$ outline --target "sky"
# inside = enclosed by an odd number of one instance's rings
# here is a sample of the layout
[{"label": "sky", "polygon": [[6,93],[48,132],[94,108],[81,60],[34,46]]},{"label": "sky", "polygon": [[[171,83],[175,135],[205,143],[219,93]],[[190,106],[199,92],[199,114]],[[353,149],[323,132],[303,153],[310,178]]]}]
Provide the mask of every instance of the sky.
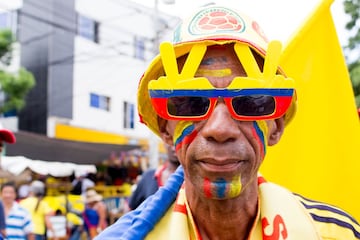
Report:
[{"label": "sky", "polygon": [[[250,16],[258,22],[269,39],[277,39],[286,42],[301,24],[310,14],[321,0],[129,0],[153,8],[154,8],[156,1],[159,10],[166,13],[177,16],[182,17],[186,16],[197,7],[210,3],[219,3],[219,4],[232,6],[240,10]],[[335,25],[337,29],[339,38],[341,45],[345,45],[349,35],[348,31],[345,29],[345,25],[348,18],[345,14],[343,8],[343,0],[333,0],[331,8]],[[22,0],[0,0],[0,4],[6,2],[6,6],[15,4],[19,4]],[[172,4],[166,4],[166,2],[175,2]]]},{"label": "sky", "polygon": [[[258,22],[269,39],[277,39],[286,42],[301,24],[306,19],[319,3],[320,0],[236,0],[151,0],[131,0],[134,2],[145,5],[149,7],[155,7],[155,3],[157,2],[158,9],[169,14],[181,17],[186,16],[197,7],[213,2],[214,3],[224,4],[235,7],[250,16]],[[348,34],[344,27],[346,23],[347,17],[344,13],[343,6],[343,0],[334,0],[331,6],[332,15],[337,29],[340,42],[343,46],[346,42]],[[174,4],[165,4],[170,1],[174,1]]]}]

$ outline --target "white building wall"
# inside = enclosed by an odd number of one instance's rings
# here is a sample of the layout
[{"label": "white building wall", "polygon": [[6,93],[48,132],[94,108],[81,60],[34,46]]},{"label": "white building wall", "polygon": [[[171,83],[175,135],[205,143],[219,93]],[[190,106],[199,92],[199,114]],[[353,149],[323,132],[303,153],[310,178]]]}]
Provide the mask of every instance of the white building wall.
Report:
[{"label": "white building wall", "polygon": [[[119,55],[115,52],[104,47],[99,46],[81,37],[77,37],[75,45],[75,56],[79,56],[75,59],[74,72],[73,115],[72,125],[80,126],[114,133],[139,136],[143,135],[143,130],[136,124],[134,130],[125,131],[123,124],[123,102],[126,101],[136,105],[136,99],[138,80],[144,70],[145,64],[141,61]],[[111,98],[110,111],[106,111],[101,109],[90,107],[90,93],[95,93],[101,95],[107,96]],[[137,115],[135,123],[139,122]]]},{"label": "white building wall", "polygon": [[[154,15],[152,9],[144,10],[144,7],[132,3],[128,1],[96,0],[78,0],[76,3],[76,8],[78,12],[85,16],[100,22],[99,44],[90,41],[79,36],[75,40],[75,47],[73,105],[73,118],[70,123],[75,126],[79,126],[92,129],[124,135],[136,138],[149,138],[153,140],[149,130],[142,124],[139,123],[139,118],[136,109],[135,116],[135,129],[125,129],[123,120],[124,112],[123,105],[124,101],[135,104],[135,109],[137,105],[137,88],[139,80],[150,60],[154,55],[153,48],[151,41],[145,41],[146,50],[145,55],[146,61],[134,58],[134,36],[150,39],[155,36],[154,23]],[[107,111],[90,107],[90,93],[94,93],[110,97],[111,101],[110,111]]]}]

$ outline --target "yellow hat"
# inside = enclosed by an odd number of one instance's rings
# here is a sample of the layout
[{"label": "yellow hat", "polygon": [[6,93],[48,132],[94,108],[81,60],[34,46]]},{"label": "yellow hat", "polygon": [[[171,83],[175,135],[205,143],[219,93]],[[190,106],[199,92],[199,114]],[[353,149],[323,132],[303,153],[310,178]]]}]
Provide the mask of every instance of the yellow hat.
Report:
[{"label": "yellow hat", "polygon": [[[221,6],[212,5],[200,9],[182,22],[175,31],[173,42],[176,58],[187,54],[195,44],[200,42],[208,46],[213,45],[219,45],[236,42],[240,42],[245,44],[262,56],[265,57],[268,41],[257,22],[253,20],[246,15],[236,10]],[[151,103],[148,88],[148,84],[150,80],[158,79],[158,77],[164,75],[162,62],[159,54],[152,61],[142,77],[139,84],[138,93],[138,110],[141,122],[147,125],[155,134],[159,135],[159,130],[158,126],[157,115]],[[286,115],[286,122],[289,122],[295,112],[295,104],[292,104]]]}]

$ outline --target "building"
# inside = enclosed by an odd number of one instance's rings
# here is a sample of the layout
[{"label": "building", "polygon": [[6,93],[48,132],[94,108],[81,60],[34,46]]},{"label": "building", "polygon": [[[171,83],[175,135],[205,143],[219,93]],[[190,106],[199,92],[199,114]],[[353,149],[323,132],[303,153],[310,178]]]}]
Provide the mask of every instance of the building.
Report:
[{"label": "building", "polygon": [[136,92],[138,81],[149,61],[157,52],[157,45],[160,39],[170,38],[169,33],[178,22],[179,18],[162,13],[127,0],[71,0],[63,1],[49,0],[45,1],[41,0],[8,1],[0,0],[0,24],[11,27],[16,35],[19,42],[19,63],[34,74],[36,81],[36,86],[28,95],[26,107],[14,119],[19,131],[27,131],[48,136],[52,138],[109,144],[120,144],[148,146],[153,157],[156,158],[158,141],[139,121],[136,106]]}]

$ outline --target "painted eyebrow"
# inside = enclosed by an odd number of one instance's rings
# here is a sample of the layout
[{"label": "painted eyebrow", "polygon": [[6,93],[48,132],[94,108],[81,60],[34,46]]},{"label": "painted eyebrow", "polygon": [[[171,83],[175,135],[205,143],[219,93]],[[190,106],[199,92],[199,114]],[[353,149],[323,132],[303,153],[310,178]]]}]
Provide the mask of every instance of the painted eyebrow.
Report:
[{"label": "painted eyebrow", "polygon": [[197,75],[204,75],[214,77],[223,77],[230,76],[232,74],[232,70],[229,68],[225,68],[223,69],[200,69],[197,71]]}]

